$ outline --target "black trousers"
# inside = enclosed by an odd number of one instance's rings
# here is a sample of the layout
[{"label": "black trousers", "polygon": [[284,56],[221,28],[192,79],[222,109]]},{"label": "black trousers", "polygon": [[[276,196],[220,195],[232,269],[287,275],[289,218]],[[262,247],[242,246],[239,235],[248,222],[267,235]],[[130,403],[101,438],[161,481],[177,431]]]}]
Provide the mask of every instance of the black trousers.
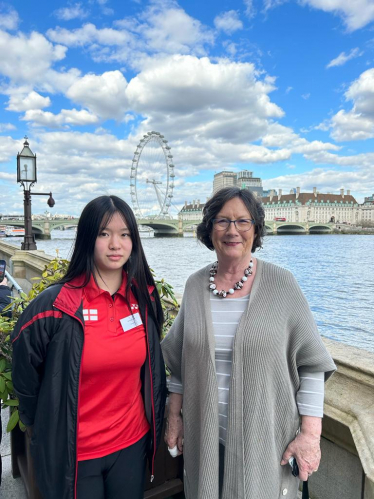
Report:
[{"label": "black trousers", "polygon": [[77,491],[77,499],[143,499],[144,495],[144,486],[146,462],[146,452],[149,434],[146,434],[143,438],[131,446],[104,457],[78,462],[78,468]]},{"label": "black trousers", "polygon": [[222,495],[223,485],[224,472],[225,454],[225,447],[223,444],[219,443],[219,497],[223,496]]}]

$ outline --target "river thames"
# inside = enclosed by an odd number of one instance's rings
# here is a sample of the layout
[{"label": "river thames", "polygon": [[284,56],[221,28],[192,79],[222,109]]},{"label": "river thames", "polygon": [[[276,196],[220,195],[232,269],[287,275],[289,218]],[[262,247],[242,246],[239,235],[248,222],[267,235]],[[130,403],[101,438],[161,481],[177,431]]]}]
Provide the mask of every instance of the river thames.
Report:
[{"label": "river thames", "polygon": [[[256,257],[276,264],[288,269],[293,273],[307,298],[321,333],[325,337],[374,352],[374,235],[285,235],[265,237],[263,249],[256,252]],[[215,260],[215,254],[203,246],[194,237],[174,238],[164,238],[142,237],[142,242],[149,264],[156,273],[157,278],[164,278],[173,286],[176,293],[181,295],[187,278],[191,273]],[[37,240],[37,248],[55,256],[57,248],[61,257],[69,258],[74,240],[75,233],[71,231],[53,231],[51,240]],[[5,241],[20,246],[21,240],[17,238]]]}]

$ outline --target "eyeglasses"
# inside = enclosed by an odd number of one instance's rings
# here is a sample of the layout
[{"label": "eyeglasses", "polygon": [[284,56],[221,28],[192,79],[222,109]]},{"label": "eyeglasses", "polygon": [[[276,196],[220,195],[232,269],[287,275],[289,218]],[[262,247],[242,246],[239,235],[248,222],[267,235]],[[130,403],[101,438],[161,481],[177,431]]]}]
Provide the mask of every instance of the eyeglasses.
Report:
[{"label": "eyeglasses", "polygon": [[242,232],[249,231],[255,223],[255,220],[251,219],[245,219],[231,220],[224,218],[221,218],[217,219],[213,219],[213,225],[216,230],[228,230],[230,226],[231,223],[234,223],[236,229],[240,232]]}]

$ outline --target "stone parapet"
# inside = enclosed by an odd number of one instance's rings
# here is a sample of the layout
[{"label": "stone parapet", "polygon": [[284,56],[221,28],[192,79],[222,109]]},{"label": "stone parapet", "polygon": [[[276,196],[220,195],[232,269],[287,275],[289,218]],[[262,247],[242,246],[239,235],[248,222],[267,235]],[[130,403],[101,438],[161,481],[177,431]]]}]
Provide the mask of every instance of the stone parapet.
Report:
[{"label": "stone parapet", "polygon": [[9,267],[9,263],[12,257],[18,249],[16,247],[10,244],[6,243],[2,240],[0,240],[0,259],[4,259],[7,263],[8,268]]},{"label": "stone parapet", "polygon": [[7,263],[7,269],[14,278],[18,281],[20,281],[21,286],[25,292],[28,292],[31,288],[34,278],[40,278],[45,267],[54,257],[41,250],[33,250],[27,251],[21,250],[12,245],[1,241],[0,244],[0,259],[4,259]]},{"label": "stone parapet", "polygon": [[310,494],[312,499],[374,499],[374,354],[361,349],[354,348],[341,343],[323,338],[324,342],[337,366],[337,372],[325,385],[325,400],[322,439],[322,459],[319,472],[310,478]]}]

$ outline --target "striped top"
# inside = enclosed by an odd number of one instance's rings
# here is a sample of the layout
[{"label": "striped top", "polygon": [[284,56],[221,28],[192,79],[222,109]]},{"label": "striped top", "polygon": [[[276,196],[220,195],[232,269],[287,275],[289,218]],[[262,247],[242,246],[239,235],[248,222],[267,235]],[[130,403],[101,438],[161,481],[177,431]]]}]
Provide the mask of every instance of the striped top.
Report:
[{"label": "striped top", "polygon": [[[238,325],[243,313],[248,306],[250,295],[237,298],[223,299],[211,294],[210,300],[215,342],[215,360],[218,390],[219,416],[219,442],[225,444],[226,438],[229,397],[229,389],[231,380],[232,348],[234,339]],[[323,417],[324,381],[324,372],[310,373],[303,368],[299,368],[300,386],[296,396],[296,401],[300,415]],[[172,374],[169,385],[169,392],[183,394],[183,387],[181,381]]]}]

